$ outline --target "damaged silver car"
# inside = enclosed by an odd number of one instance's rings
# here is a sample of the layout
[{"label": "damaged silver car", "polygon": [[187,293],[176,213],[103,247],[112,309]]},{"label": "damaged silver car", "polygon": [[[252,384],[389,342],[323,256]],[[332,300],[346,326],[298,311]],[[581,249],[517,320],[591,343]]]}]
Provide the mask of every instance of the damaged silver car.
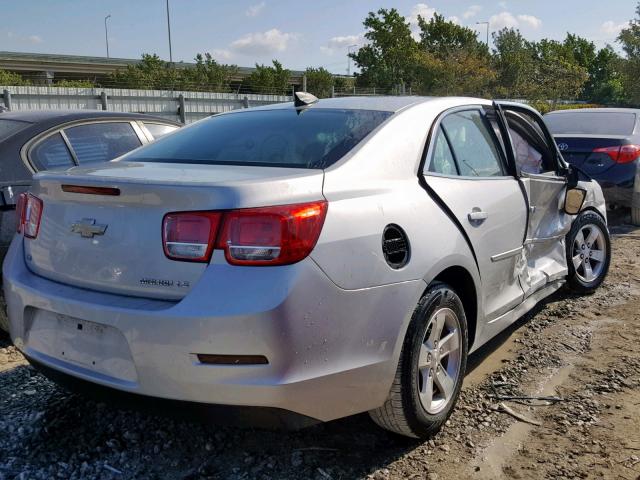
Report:
[{"label": "damaged silver car", "polygon": [[205,404],[225,412],[221,420],[298,427],[368,411],[376,424],[405,436],[424,437],[436,432],[450,415],[460,391],[469,355],[563,285],[579,293],[592,293],[606,277],[611,254],[604,199],[599,186],[566,165],[538,112],[526,106],[468,98],[371,97],[319,100],[301,93],[294,103],[225,113],[196,123],[110,163],[37,174],[31,192],[22,196],[18,229],[3,268],[12,340],[32,364],[58,381],[170,401]]}]

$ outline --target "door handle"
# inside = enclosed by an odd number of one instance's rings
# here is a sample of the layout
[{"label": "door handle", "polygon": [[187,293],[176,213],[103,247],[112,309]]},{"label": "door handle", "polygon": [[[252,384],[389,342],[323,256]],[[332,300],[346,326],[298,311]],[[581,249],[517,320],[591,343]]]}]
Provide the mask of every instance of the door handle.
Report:
[{"label": "door handle", "polygon": [[475,209],[467,215],[470,222],[474,222],[481,223],[485,221],[488,217],[488,213],[480,210],[479,209]]}]

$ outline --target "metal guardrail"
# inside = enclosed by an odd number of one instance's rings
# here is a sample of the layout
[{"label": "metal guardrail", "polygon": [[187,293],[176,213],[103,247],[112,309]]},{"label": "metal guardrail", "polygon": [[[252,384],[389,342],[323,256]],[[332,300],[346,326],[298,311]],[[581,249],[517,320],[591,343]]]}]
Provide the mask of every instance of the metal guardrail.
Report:
[{"label": "metal guardrail", "polygon": [[273,95],[203,92],[187,91],[83,88],[35,86],[0,86],[2,105],[8,110],[63,109],[92,109],[125,112],[146,113],[164,117],[184,123],[189,123],[217,113],[256,106],[293,101],[292,97],[285,95]]}]

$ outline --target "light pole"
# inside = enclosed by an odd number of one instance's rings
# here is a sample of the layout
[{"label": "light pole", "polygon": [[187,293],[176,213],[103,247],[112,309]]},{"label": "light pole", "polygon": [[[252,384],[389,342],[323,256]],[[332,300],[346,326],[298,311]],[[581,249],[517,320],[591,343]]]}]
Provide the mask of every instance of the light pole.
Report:
[{"label": "light pole", "polygon": [[476,22],[476,25],[486,25],[486,41],[487,47],[489,50],[489,39],[490,23],[489,21],[486,21],[482,22]]},{"label": "light pole", "polygon": [[105,32],[106,52],[108,58],[110,57],[109,52],[109,48],[108,31],[107,20],[111,18],[111,17],[110,13],[109,15],[105,16],[104,20]]},{"label": "light pole", "polygon": [[169,57],[171,65],[173,63],[172,58],[172,51],[171,36],[170,17],[169,4],[169,0],[166,0],[166,5],[167,23],[168,33],[169,53]]},{"label": "light pole", "polygon": [[353,47],[357,48],[358,46],[357,44],[353,44],[348,46],[348,62],[347,75],[350,76],[351,66],[351,56],[350,58],[351,50]]}]

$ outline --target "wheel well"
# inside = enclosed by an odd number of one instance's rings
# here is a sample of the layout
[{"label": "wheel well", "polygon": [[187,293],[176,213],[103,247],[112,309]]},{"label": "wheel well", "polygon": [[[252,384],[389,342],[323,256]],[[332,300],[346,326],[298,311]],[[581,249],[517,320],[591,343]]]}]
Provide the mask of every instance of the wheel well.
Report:
[{"label": "wheel well", "polygon": [[467,321],[469,340],[469,349],[473,344],[475,339],[477,323],[477,295],[474,281],[468,271],[463,267],[455,266],[449,268],[438,274],[434,281],[444,282],[454,289],[459,296],[463,305]]}]

